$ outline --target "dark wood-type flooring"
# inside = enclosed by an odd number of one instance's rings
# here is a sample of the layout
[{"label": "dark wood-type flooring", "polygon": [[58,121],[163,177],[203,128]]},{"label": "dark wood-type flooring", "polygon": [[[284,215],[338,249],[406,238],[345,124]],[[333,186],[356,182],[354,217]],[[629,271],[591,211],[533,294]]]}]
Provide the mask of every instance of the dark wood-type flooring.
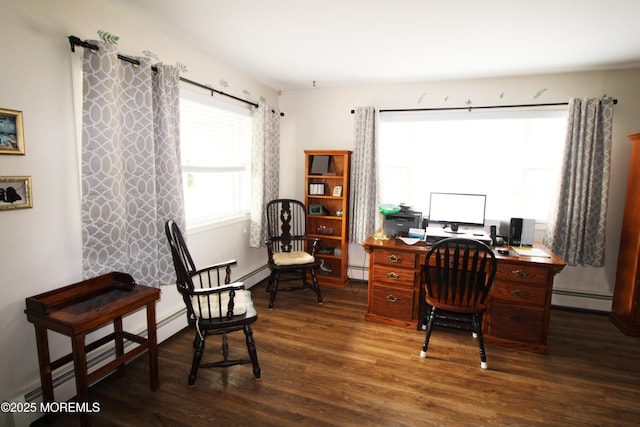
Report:
[{"label": "dark wood-type flooring", "polygon": [[[640,424],[640,339],[625,336],[602,314],[552,309],[549,339],[552,354],[545,356],[487,344],[489,370],[481,370],[476,341],[465,331],[437,329],[432,336],[427,360],[419,357],[424,333],[365,321],[367,294],[366,282],[353,282],[346,288],[322,287],[324,305],[317,305],[313,291],[279,292],[274,310],[267,309],[268,299],[263,283],[251,289],[260,316],[253,329],[262,371],[262,380],[254,380],[250,365],[200,370],[195,387],[187,387],[187,377],[191,361],[192,331],[184,331],[161,344],[159,351],[160,389],[156,393],[149,390],[147,355],[129,363],[125,377],[110,376],[90,388],[91,398],[100,404],[100,412],[92,416],[93,426],[363,426],[486,425],[628,426]],[[231,354],[243,357],[246,353],[243,333],[233,333],[231,340]],[[79,425],[75,415],[58,415],[54,426]],[[219,338],[209,337],[207,353],[218,352]]]}]

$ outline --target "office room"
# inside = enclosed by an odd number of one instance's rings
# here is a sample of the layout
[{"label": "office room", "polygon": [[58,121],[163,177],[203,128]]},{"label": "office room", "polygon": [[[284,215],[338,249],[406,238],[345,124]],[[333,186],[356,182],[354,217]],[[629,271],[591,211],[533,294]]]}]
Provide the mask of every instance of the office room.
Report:
[{"label": "office room", "polygon": [[[84,280],[81,198],[82,46],[70,47],[68,36],[97,41],[110,38],[118,53],[180,67],[180,76],[252,103],[262,102],[284,114],[280,118],[279,197],[305,200],[305,150],[354,150],[354,109],[371,106],[383,110],[567,103],[571,98],[613,98],[613,109],[609,188],[602,267],[565,265],[553,278],[548,355],[487,343],[488,370],[479,368],[477,343],[459,333],[435,330],[428,358],[419,358],[425,332],[365,320],[370,258],[361,241],[348,244],[348,281],[345,286],[321,286],[325,303],[319,306],[311,292],[280,293],[274,310],[268,310],[264,280],[269,276],[266,247],[249,247],[249,215],[186,228],[188,243],[197,265],[237,259],[231,278],[241,279],[253,294],[259,318],[253,328],[263,376],[256,381],[249,366],[202,370],[194,387],[186,387],[192,353],[183,300],[173,284],[163,285],[156,306],[159,377],[158,391],[149,390],[147,359],[144,355],[130,362],[125,377],[109,377],[89,389],[101,409],[90,417],[94,425],[356,425],[633,425],[640,414],[640,339],[626,335],[609,320],[615,287],[631,152],[630,135],[640,131],[640,41],[634,28],[639,9],[635,0],[518,2],[491,0],[480,6],[471,1],[448,3],[411,0],[397,2],[327,1],[226,2],[126,0],[0,0],[2,33],[4,37],[0,109],[21,112],[24,154],[0,156],[0,177],[30,177],[29,208],[3,210],[0,306],[0,380],[1,400],[10,404],[0,417],[0,425],[21,426],[44,422],[39,406],[42,398],[36,335],[24,312],[26,298]],[[276,51],[314,66],[317,76],[288,61],[286,67],[259,69],[247,54],[254,38],[280,46]],[[420,37],[419,26],[439,28],[425,53],[412,42],[415,57],[434,55],[434,62],[424,70],[417,59],[398,64],[405,37]],[[77,394],[72,362],[54,372],[54,401],[65,402]],[[220,26],[216,49],[192,37],[183,24]],[[500,49],[479,49],[473,42],[485,33],[495,35],[499,24],[512,31],[501,34]],[[59,357],[72,351],[68,337],[49,333],[50,357]],[[359,8],[362,12],[384,37],[358,37]],[[124,319],[124,326],[139,333],[147,328],[143,309]],[[561,29],[577,21],[581,30],[601,35],[563,38]],[[579,62],[564,61],[561,44],[572,42],[582,54]],[[54,415],[54,425],[76,425],[78,415],[63,411]],[[507,205],[491,206],[502,220],[523,214]],[[493,164],[491,156],[481,161],[510,180],[510,164]],[[461,50],[447,58],[456,65],[445,68],[436,62],[441,51]],[[536,241],[543,238],[547,218],[536,218]],[[230,343],[234,351],[247,351],[241,334]],[[367,63],[363,52],[377,52],[382,61]],[[93,367],[101,364],[104,351],[89,358]],[[212,92],[212,96],[233,103],[227,96]],[[217,351],[213,337],[206,351]],[[407,200],[378,200],[382,203],[401,203]],[[601,36],[606,49],[595,49]],[[504,64],[501,70],[490,67],[492,62]],[[336,44],[346,47],[329,55]],[[423,179],[431,179],[426,165]],[[90,335],[104,336],[103,328]],[[527,57],[541,58],[533,65]]]}]

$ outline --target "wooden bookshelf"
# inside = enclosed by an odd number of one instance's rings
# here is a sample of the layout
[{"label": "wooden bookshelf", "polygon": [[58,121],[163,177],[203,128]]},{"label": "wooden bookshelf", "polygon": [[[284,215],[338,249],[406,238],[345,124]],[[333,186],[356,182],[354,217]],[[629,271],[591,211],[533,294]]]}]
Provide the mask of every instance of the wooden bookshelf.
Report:
[{"label": "wooden bookshelf", "polygon": [[348,241],[349,193],[351,157],[351,151],[341,150],[307,150],[305,154],[305,204],[307,208],[307,235],[321,239],[320,248],[317,257],[322,260],[324,266],[331,270],[330,272],[320,270],[318,276],[320,284],[339,286],[346,286],[348,279],[347,273],[348,261]]}]

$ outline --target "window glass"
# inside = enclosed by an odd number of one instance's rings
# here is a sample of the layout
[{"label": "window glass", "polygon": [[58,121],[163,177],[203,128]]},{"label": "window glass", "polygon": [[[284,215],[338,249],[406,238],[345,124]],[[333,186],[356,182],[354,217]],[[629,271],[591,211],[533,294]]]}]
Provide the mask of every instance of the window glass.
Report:
[{"label": "window glass", "polygon": [[540,222],[547,221],[549,208],[557,193],[557,185],[566,131],[566,109],[560,110],[516,111],[491,111],[382,113],[380,131],[380,175],[382,203],[405,203],[428,215],[430,192],[487,194],[486,220],[502,220],[514,217],[533,218]]},{"label": "window glass", "polygon": [[252,112],[249,106],[241,106],[223,101],[205,94],[182,88],[180,104],[180,122],[181,156],[185,201],[185,213],[188,226],[201,224],[246,214],[249,209],[250,197]]}]

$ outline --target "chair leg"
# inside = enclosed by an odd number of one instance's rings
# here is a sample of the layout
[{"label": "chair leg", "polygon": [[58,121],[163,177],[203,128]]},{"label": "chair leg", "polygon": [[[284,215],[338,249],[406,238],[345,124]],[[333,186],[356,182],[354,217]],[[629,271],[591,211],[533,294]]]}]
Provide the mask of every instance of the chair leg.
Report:
[{"label": "chair leg", "polygon": [[223,360],[226,361],[228,360],[229,352],[229,348],[227,334],[228,333],[224,332],[222,334],[222,343],[221,347],[223,356]]},{"label": "chair leg", "polygon": [[200,345],[200,339],[201,341],[200,334],[196,332],[195,337],[193,341],[192,346],[194,350]]},{"label": "chair leg", "polygon": [[300,276],[302,283],[303,288],[312,288],[313,286],[313,285],[308,283],[307,278],[306,269],[301,269],[300,272]]},{"label": "chair leg", "polygon": [[319,304],[322,304],[323,302],[319,284],[318,282],[316,273],[314,269],[310,269],[310,272],[312,277],[313,287],[315,291],[317,296],[317,300]]},{"label": "chair leg", "polygon": [[[193,386],[196,380],[199,366],[200,366],[204,350],[206,334],[203,337],[197,336],[194,342],[194,352],[191,370],[188,379],[188,385]],[[195,333],[198,335],[198,332]]]},{"label": "chair leg", "polygon": [[274,280],[276,273],[275,271],[272,271],[269,277],[268,283],[266,289],[266,293],[270,293],[272,291]]},{"label": "chair leg", "polygon": [[472,319],[474,331],[477,337],[478,342],[481,361],[481,368],[486,369],[488,368],[484,343],[482,332],[482,319],[481,314],[472,314]]},{"label": "chair leg", "polygon": [[422,310],[419,316],[421,316],[419,318],[422,323],[422,325],[418,325],[422,330],[426,330],[429,319],[429,318],[431,311],[431,306],[428,305],[424,300],[424,293],[422,293],[421,298],[420,296],[421,300]]},{"label": "chair leg", "polygon": [[433,327],[435,316],[436,309],[435,307],[431,307],[429,317],[427,324],[425,341],[424,341],[420,355],[420,357],[425,358],[427,353],[429,342]]},{"label": "chair leg", "polygon": [[255,378],[258,379],[261,377],[261,370],[258,362],[256,345],[253,336],[252,327],[247,323],[244,327],[244,331],[246,339],[247,348],[253,368],[253,373]]},{"label": "chair leg", "polygon": [[269,307],[270,309],[274,307],[276,295],[277,293],[279,281],[279,272],[275,271],[273,275],[271,286],[270,295]]}]

